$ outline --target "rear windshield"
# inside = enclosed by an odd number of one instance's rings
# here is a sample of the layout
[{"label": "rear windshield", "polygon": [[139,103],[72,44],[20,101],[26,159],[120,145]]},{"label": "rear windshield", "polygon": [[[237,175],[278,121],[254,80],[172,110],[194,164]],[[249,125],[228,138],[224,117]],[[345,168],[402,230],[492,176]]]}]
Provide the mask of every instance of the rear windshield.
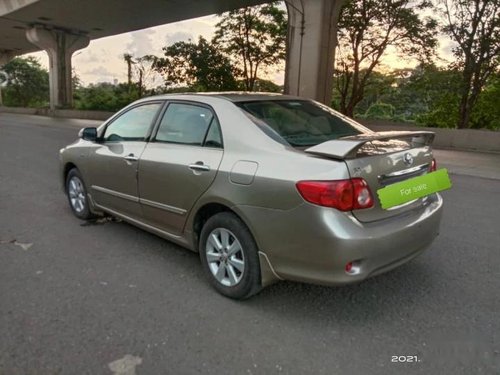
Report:
[{"label": "rear windshield", "polygon": [[[254,121],[263,131],[274,139],[278,141],[277,136],[291,145],[297,147],[303,147],[316,145],[331,140],[337,139],[342,137],[358,135],[364,133],[370,132],[368,129],[348,119],[343,117],[327,107],[323,106],[311,101],[303,100],[274,100],[260,101],[240,102],[234,103],[252,116],[250,116]],[[271,129],[264,129],[267,127]]]}]

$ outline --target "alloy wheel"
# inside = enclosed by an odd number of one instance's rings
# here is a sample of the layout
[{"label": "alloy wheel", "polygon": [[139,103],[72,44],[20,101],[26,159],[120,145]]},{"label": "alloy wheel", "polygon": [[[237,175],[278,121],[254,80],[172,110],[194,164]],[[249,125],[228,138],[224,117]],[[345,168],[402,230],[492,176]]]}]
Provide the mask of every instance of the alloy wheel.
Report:
[{"label": "alloy wheel", "polygon": [[224,228],[215,228],[209,235],[206,242],[205,251],[207,261],[210,271],[217,281],[222,285],[232,287],[238,284],[242,279],[245,269],[245,259],[243,249],[240,242],[232,232]]},{"label": "alloy wheel", "polygon": [[74,176],[69,180],[68,187],[68,193],[70,200],[71,205],[75,212],[80,213],[85,209],[86,202],[85,191],[82,181],[76,176]]}]

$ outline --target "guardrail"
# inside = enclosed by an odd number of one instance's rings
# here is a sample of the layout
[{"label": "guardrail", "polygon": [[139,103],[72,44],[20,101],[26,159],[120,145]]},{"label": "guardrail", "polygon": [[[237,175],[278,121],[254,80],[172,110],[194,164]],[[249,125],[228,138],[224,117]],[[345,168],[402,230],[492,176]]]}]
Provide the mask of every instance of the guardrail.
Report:
[{"label": "guardrail", "polygon": [[428,128],[399,123],[394,123],[386,121],[362,120],[357,120],[371,130],[378,131],[401,130],[426,130],[434,132],[436,135],[434,142],[434,148],[463,150],[500,153],[500,131],[496,131],[469,129]]},{"label": "guardrail", "polygon": [[51,110],[47,108],[30,108],[8,107],[4,107],[0,106],[0,112],[11,113],[25,114],[34,115],[38,115],[51,117],[68,118],[84,119],[93,120],[105,120],[112,116],[116,112],[97,111],[79,110],[65,109],[61,109]]}]

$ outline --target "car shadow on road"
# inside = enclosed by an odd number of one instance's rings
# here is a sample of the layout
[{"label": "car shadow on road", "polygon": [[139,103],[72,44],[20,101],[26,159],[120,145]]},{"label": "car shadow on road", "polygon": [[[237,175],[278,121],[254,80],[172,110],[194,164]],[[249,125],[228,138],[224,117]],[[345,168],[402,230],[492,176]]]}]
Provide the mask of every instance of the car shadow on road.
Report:
[{"label": "car shadow on road", "polygon": [[[379,319],[388,313],[394,314],[398,311],[410,311],[414,305],[434,304],[436,295],[440,293],[440,284],[442,279],[438,277],[430,256],[426,253],[399,268],[356,284],[338,287],[330,287],[283,281],[269,286],[256,295],[245,301],[232,301],[220,295],[209,286],[199,261],[199,255],[154,235],[126,223],[109,220],[98,224],[117,225],[113,231],[119,232],[120,237],[129,243],[135,241],[141,243],[137,250],[129,248],[129,256],[141,256],[156,264],[163,264],[166,273],[175,274],[180,278],[188,278],[192,289],[199,289],[201,294],[208,293],[218,300],[222,305],[254,310],[256,314],[275,314],[283,318],[300,321],[302,325],[305,319],[312,321],[345,321],[354,324],[360,321],[366,322]],[[89,229],[95,225],[89,224]]]},{"label": "car shadow on road", "polygon": [[417,306],[427,306],[435,304],[435,298],[441,288],[435,286],[439,282],[425,258],[419,258],[392,271],[369,279],[357,284],[337,287],[330,287],[290,282],[281,282],[264,289],[261,293],[244,303],[253,309],[269,314],[276,314],[282,317],[304,323],[305,319],[314,321],[325,322],[334,320],[338,322],[347,322],[353,325],[386,318],[388,314],[395,316],[403,316]]}]

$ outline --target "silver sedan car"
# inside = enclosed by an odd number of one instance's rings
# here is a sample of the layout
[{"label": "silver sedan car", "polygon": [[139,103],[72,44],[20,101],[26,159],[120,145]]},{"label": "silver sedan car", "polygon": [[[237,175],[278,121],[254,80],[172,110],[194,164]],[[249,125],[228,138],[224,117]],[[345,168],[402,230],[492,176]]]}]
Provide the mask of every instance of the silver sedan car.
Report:
[{"label": "silver sedan car", "polygon": [[202,267],[213,287],[222,294],[237,299],[247,298],[280,279],[328,285],[339,285],[357,282],[397,267],[423,252],[438,234],[442,210],[442,199],[438,193],[431,193],[388,208],[382,204],[377,192],[384,187],[431,173],[435,168],[431,145],[434,135],[428,132],[400,132],[376,133],[325,106],[313,101],[290,96],[268,94],[218,93],[169,95],[146,98],[129,105],[97,128],[83,128],[78,141],[60,150],[61,179],[73,213],[79,218],[87,220],[100,215],[109,215],[119,218],[200,254]]}]

